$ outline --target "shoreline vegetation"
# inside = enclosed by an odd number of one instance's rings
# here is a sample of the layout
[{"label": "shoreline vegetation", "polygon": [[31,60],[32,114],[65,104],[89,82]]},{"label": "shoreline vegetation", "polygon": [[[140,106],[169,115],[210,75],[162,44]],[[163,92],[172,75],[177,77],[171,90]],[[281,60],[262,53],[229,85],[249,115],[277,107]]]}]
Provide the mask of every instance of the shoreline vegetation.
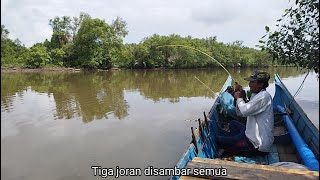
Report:
[{"label": "shoreline vegetation", "polygon": [[47,72],[51,71],[62,72],[78,72],[82,71],[81,69],[71,68],[56,67],[52,68],[28,68],[12,67],[1,67],[1,73],[6,72]]},{"label": "shoreline vegetation", "polygon": [[[122,41],[128,35],[127,24],[122,18],[118,17],[109,24],[104,20],[97,18],[92,18],[89,14],[81,12],[79,17],[61,16],[49,20],[49,24],[52,28],[52,34],[51,38],[39,43],[34,44],[30,48],[23,45],[19,39],[13,40],[9,38],[9,31],[1,24],[1,72],[9,72],[54,71],[69,71],[94,70],[101,71],[125,69],[197,69],[216,68],[221,66],[237,68],[241,67],[258,68],[284,66],[298,66],[297,62],[294,61],[284,62],[285,56],[279,59],[275,54],[259,45],[255,46],[262,49],[249,48],[243,45],[243,41],[239,40],[229,43],[218,42],[216,35],[204,38],[196,38],[189,36],[183,37],[177,34],[165,35],[154,34],[144,38],[138,43],[127,44]],[[317,73],[318,66],[308,66],[305,68],[314,68]],[[187,49],[182,47],[189,47],[194,50]]]},{"label": "shoreline vegetation", "polygon": [[[57,67],[53,67],[33,68],[13,67],[1,67],[1,73],[21,72],[23,73],[34,72],[72,72],[91,71],[97,72],[104,71],[109,71],[128,70],[172,70],[173,68],[166,68],[164,67],[160,68],[144,69],[140,69],[120,68],[100,69],[85,69],[77,68]],[[292,65],[273,65],[275,66],[247,67],[244,68],[267,68],[286,67],[296,67]],[[206,67],[202,68],[174,68],[174,69],[178,70],[187,69],[210,69],[221,68],[219,67],[211,67],[207,68]],[[242,67],[234,67],[230,66],[226,68],[236,68],[234,69],[241,68]]]},{"label": "shoreline vegetation", "polygon": [[[1,24],[1,71],[37,71],[24,69],[40,69],[66,71],[71,71],[81,69],[91,70],[134,69],[184,69],[215,68],[220,66],[219,62],[225,67],[264,67],[273,66],[280,63],[273,60],[272,55],[266,51],[247,47],[243,45],[243,41],[237,40],[231,43],[227,43],[219,42],[215,36],[204,38],[194,38],[190,36],[185,37],[175,34],[164,36],[156,34],[144,38],[138,43],[127,44],[122,41],[128,33],[127,24],[124,20],[118,17],[109,24],[104,20],[97,18],[92,18],[88,13],[80,13],[79,17],[60,16],[49,20],[49,24],[52,28],[52,37],[43,42],[37,43],[30,47],[26,47],[21,43],[19,39],[13,40],[9,38],[9,31]],[[179,47],[162,47],[168,45],[180,45],[187,46],[201,50],[212,57],[212,59],[196,51]]]}]

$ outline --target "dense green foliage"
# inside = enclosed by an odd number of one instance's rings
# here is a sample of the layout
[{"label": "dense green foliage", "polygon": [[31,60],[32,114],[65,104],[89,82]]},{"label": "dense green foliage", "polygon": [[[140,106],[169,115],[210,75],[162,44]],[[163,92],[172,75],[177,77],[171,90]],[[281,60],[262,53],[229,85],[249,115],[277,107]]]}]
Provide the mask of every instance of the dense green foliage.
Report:
[{"label": "dense green foliage", "polygon": [[277,27],[279,28],[274,31],[270,31],[269,27],[266,26],[267,36],[267,41],[260,41],[265,44],[261,48],[266,49],[272,54],[274,59],[283,63],[289,64],[293,64],[297,66],[313,70],[317,73],[319,72],[319,0],[296,0],[294,5],[288,9],[285,10],[285,14],[278,21]]},{"label": "dense green foliage", "polygon": [[122,40],[116,36],[114,29],[103,21],[99,19],[91,19],[87,18],[89,19],[84,20],[76,36],[74,43],[74,50],[76,54],[74,59],[75,63],[72,65],[90,68],[104,67],[108,68],[111,67],[111,62],[116,60],[112,60],[116,57],[117,51],[122,43]]},{"label": "dense green foliage", "polygon": [[[138,45],[134,44],[129,44],[125,45],[127,51],[131,51],[130,55],[125,62],[122,62],[122,66],[129,68],[152,68],[156,67],[179,68],[193,68],[214,67],[219,66],[216,60],[225,66],[232,66],[235,64],[239,63],[243,66],[261,66],[270,65],[271,59],[268,53],[250,48],[242,46],[242,42],[238,41],[230,44],[226,44],[216,41],[216,37],[211,37],[203,39],[199,39],[190,37],[182,37],[178,35],[161,36],[154,34],[153,36],[145,38]],[[183,47],[158,47],[164,45],[182,45],[198,49],[214,58],[212,59],[199,52]]]},{"label": "dense green foliage", "polygon": [[8,38],[9,32],[5,27],[4,25],[1,25],[1,66],[19,66],[22,62],[21,63],[22,60],[20,55],[24,53],[27,49],[22,45],[21,46],[21,42],[17,39],[14,41]]},{"label": "dense green foliage", "polygon": [[32,68],[36,68],[43,67],[50,61],[50,57],[48,53],[47,52],[46,47],[42,46],[34,46],[30,50],[29,49],[25,55],[26,66]]},{"label": "dense green foliage", "polygon": [[[44,42],[35,44],[29,49],[21,45],[18,40],[14,42],[8,38],[9,31],[3,26],[1,28],[1,66],[16,66],[34,68],[38,68],[50,66],[61,67],[69,67],[95,69],[97,68],[106,69],[114,67],[127,68],[197,68],[214,67],[219,66],[216,60],[225,66],[233,66],[240,63],[243,66],[258,67],[271,65],[272,59],[268,52],[246,47],[242,45],[242,41],[236,41],[232,43],[225,44],[216,40],[216,37],[211,37],[199,39],[190,36],[184,37],[174,34],[167,36],[162,36],[155,34],[149,37],[145,37],[139,44],[124,44],[123,39],[128,33],[126,22],[118,16],[110,25],[103,20],[92,18],[89,14],[81,13],[79,17],[71,17],[67,16],[57,17],[49,20],[49,24],[52,28],[52,36],[50,40],[46,39]],[[215,58],[213,59],[191,49],[179,47],[157,47],[165,45],[182,45],[192,47],[200,50]]]}]

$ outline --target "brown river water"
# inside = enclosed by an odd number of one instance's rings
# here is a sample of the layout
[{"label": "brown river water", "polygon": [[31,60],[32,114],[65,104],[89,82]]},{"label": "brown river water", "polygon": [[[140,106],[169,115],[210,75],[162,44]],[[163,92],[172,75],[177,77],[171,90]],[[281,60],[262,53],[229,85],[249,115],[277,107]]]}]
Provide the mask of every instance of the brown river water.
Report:
[{"label": "brown river water", "polygon": [[[202,117],[204,111],[208,113],[214,101],[216,96],[194,77],[198,78],[215,92],[219,92],[227,77],[227,73],[222,69],[211,69],[209,70],[126,70],[102,72],[78,72],[74,73],[62,72],[12,73],[1,73],[1,179],[14,180],[64,180],[105,179],[99,176],[94,176],[94,170],[91,166],[100,166],[110,173],[108,179],[116,179],[116,169],[129,168],[138,168],[143,176],[121,176],[117,179],[167,179],[162,176],[144,176],[144,169],[150,166],[157,168],[173,168],[191,141],[191,126],[197,126],[197,122],[191,121]],[[316,73],[310,73],[305,82],[302,90],[295,99],[300,105],[317,128],[319,128],[319,81]],[[264,70],[272,74],[278,73],[291,93],[294,94],[303,80],[306,73],[295,68],[289,67],[265,68]],[[249,76],[254,69],[228,69],[234,78],[248,90],[247,82],[242,79]],[[274,91],[273,77],[267,90],[273,95]]]}]

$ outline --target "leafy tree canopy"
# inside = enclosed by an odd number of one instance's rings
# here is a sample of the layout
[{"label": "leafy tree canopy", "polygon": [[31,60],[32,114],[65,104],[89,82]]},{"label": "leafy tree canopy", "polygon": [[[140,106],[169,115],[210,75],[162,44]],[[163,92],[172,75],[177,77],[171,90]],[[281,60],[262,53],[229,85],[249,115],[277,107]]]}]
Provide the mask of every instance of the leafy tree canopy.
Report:
[{"label": "leafy tree canopy", "polygon": [[74,43],[78,61],[80,66],[90,68],[105,67],[109,67],[112,60],[114,53],[113,48],[120,48],[122,43],[122,39],[118,38],[113,28],[104,21],[99,19],[95,19],[87,18],[83,22],[76,36]]},{"label": "leafy tree canopy", "polygon": [[294,4],[288,10],[287,8],[281,18],[277,20],[276,30],[270,32],[270,28],[267,26],[265,27],[267,34],[263,38],[268,37],[265,41],[261,40],[260,43],[263,43],[262,48],[267,50],[272,54],[274,59],[285,64],[293,64],[300,67],[309,69],[313,69],[317,73],[319,73],[319,0],[296,0]]}]

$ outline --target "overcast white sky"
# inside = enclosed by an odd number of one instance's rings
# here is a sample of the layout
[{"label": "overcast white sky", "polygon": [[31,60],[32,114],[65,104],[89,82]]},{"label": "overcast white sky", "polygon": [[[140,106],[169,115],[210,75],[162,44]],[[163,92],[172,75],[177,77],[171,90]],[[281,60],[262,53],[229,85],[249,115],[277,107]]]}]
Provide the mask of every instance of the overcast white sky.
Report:
[{"label": "overcast white sky", "polygon": [[10,33],[10,38],[14,39],[19,38],[23,44],[29,47],[38,42],[43,42],[46,38],[50,39],[53,31],[49,25],[49,19],[53,19],[56,16],[79,16],[80,12],[86,12],[92,16],[90,17],[104,19],[110,23],[118,16],[126,21],[129,32],[128,36],[124,39],[125,43],[139,43],[143,38],[156,34],[163,35],[178,34],[184,37],[189,35],[196,38],[202,38],[216,36],[218,41],[226,43],[238,40],[242,40],[245,46],[254,47],[265,32],[264,26],[268,25],[272,28],[288,6],[288,0],[89,0],[1,0],[1,24],[6,26]]}]

